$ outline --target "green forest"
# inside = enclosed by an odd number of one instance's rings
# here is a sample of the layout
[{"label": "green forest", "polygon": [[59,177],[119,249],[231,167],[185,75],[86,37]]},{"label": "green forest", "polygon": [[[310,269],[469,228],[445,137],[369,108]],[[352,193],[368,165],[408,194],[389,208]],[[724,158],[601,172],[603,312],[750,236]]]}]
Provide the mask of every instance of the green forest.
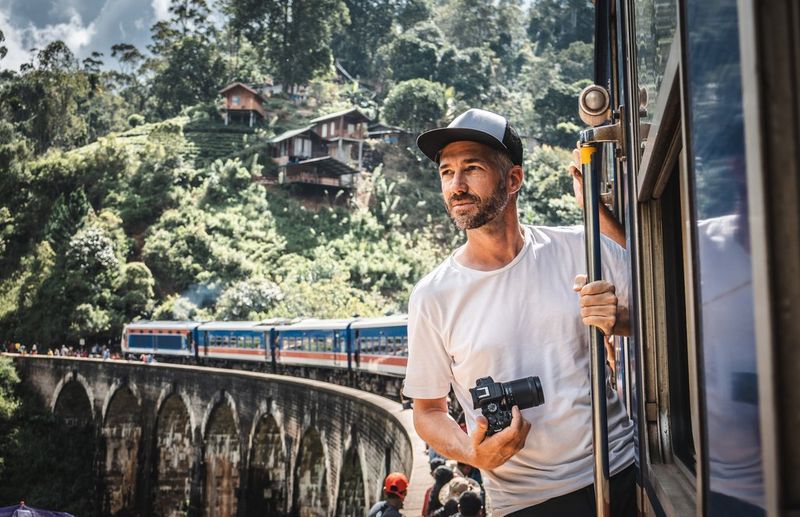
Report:
[{"label": "green forest", "polygon": [[[302,205],[289,185],[266,186],[257,179],[276,175],[276,166],[266,153],[269,138],[323,115],[356,106],[374,120],[418,132],[441,125],[471,106],[504,113],[526,140],[526,185],[519,204],[524,223],[572,224],[580,220],[567,168],[578,130],[577,95],[591,78],[593,10],[589,0],[496,0],[484,2],[445,0],[171,0],[169,19],[153,24],[148,48],[137,48],[123,41],[79,60],[63,41],[52,41],[17,71],[4,68],[5,46],[0,32],[0,342],[38,344],[39,350],[80,341],[116,344],[124,323],[138,319],[258,319],[272,317],[325,317],[372,316],[404,311],[411,287],[464,238],[444,214],[435,167],[413,146],[370,142],[372,165],[363,184],[365,204],[352,199],[316,210]],[[283,92],[306,91],[304,98],[277,92],[263,104],[268,117],[257,129],[223,124],[220,89],[233,82],[280,85]]]}]

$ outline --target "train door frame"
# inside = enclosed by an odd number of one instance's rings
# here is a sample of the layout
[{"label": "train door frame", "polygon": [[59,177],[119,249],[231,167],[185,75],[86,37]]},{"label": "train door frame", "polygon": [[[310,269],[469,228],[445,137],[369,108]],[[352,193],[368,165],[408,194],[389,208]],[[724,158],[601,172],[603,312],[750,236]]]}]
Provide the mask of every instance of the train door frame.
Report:
[{"label": "train door frame", "polygon": [[761,439],[766,510],[770,516],[797,511],[800,506],[800,441],[797,437],[797,412],[800,407],[800,389],[797,384],[800,373],[800,282],[800,171],[800,97],[800,5],[794,0],[737,0],[740,43],[748,199],[750,215],[750,245],[752,250],[756,345]]}]

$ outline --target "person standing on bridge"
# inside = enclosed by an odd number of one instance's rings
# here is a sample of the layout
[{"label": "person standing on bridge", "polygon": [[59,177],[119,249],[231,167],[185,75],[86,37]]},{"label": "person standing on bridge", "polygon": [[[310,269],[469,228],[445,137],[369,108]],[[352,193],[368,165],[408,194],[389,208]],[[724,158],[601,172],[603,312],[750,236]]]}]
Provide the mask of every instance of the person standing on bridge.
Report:
[{"label": "person standing on bridge", "polygon": [[403,473],[395,472],[390,474],[385,478],[384,487],[385,500],[380,501],[373,506],[368,513],[368,517],[402,517],[400,511],[407,493],[408,483],[407,477]]},{"label": "person standing on bridge", "polygon": [[[608,239],[602,238],[603,280],[587,284],[583,227],[548,228],[520,225],[516,200],[524,179],[522,143],[513,127],[501,115],[473,108],[457,117],[449,126],[424,133],[416,141],[421,151],[438,165],[445,208],[457,227],[466,231],[467,241],[414,287],[409,303],[409,356],[403,393],[414,400],[414,423],[419,436],[442,455],[482,469],[486,491],[494,516],[581,516],[594,515],[593,470],[589,343],[585,325],[596,325],[607,335],[628,335],[629,329],[626,306],[629,283],[625,250]],[[521,411],[515,405],[510,427],[487,437],[487,420],[473,406],[469,391],[479,378],[490,376],[500,383],[532,375],[540,377],[546,403]],[[607,389],[612,512],[616,516],[635,516],[633,427],[614,389]],[[463,433],[448,413],[446,399],[451,387],[464,411],[469,435]],[[601,227],[610,228],[607,212]]]}]

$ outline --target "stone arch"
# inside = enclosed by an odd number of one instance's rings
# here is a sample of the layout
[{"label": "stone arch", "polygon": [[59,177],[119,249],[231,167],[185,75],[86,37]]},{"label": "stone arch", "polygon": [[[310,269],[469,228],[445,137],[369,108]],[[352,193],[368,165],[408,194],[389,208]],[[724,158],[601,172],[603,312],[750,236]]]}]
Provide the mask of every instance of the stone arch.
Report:
[{"label": "stone arch", "polygon": [[283,434],[277,420],[274,415],[264,413],[257,419],[251,441],[250,456],[248,471],[248,514],[277,516],[285,515],[288,509],[287,504],[288,483],[286,451],[284,445]]},{"label": "stone arch", "polygon": [[89,417],[89,421],[93,421],[95,416],[95,411],[94,400],[95,402],[94,392],[90,384],[85,377],[76,371],[72,371],[64,376],[59,382],[54,390],[51,405],[51,411],[55,414],[59,414],[56,409],[63,411],[69,408],[59,407],[59,402],[63,403],[66,402],[62,398],[66,390],[71,393],[70,397],[77,395],[76,388],[81,389],[88,402]]},{"label": "stone arch", "polygon": [[310,428],[304,434],[301,440],[295,466],[293,500],[294,513],[299,517],[322,517],[327,516],[329,507],[328,484],[328,468],[322,436],[315,428]]},{"label": "stone arch", "polygon": [[156,415],[159,415],[167,399],[172,396],[176,396],[179,397],[188,412],[190,428],[193,433],[197,428],[197,418],[195,413],[192,409],[193,405],[187,393],[180,391],[175,383],[174,384],[162,388],[155,406],[156,410]]},{"label": "stone arch", "polygon": [[173,393],[165,397],[159,408],[154,436],[154,480],[152,497],[153,505],[153,515],[175,517],[185,514],[190,496],[192,473],[195,469],[193,429],[189,408],[181,394]]},{"label": "stone arch", "polygon": [[52,410],[54,414],[62,418],[68,426],[81,426],[90,424],[94,421],[93,400],[91,394],[86,385],[77,378],[77,376],[73,376],[70,380],[67,380],[58,386],[54,398],[53,406]]},{"label": "stone arch", "polygon": [[204,507],[207,514],[223,517],[236,516],[238,503],[237,496],[240,483],[240,467],[242,450],[235,405],[229,394],[225,393],[225,397],[218,396],[204,420],[204,441],[203,458],[205,474],[204,487]]},{"label": "stone arch", "polygon": [[108,391],[101,413],[101,418],[104,423],[107,418],[109,408],[114,397],[120,389],[124,389],[130,392],[136,399],[139,406],[141,407],[142,399],[138,386],[133,382],[126,379],[115,379]]},{"label": "stone arch", "polygon": [[104,411],[105,417],[101,432],[105,446],[103,508],[107,514],[129,513],[135,512],[136,487],[138,460],[142,434],[142,409],[140,400],[129,386],[121,386],[114,390],[109,398]]},{"label": "stone arch", "polygon": [[366,515],[369,510],[368,503],[366,499],[366,487],[364,479],[364,470],[362,464],[362,459],[358,445],[354,439],[345,452],[340,469],[339,485],[337,498],[336,517],[354,517]]}]

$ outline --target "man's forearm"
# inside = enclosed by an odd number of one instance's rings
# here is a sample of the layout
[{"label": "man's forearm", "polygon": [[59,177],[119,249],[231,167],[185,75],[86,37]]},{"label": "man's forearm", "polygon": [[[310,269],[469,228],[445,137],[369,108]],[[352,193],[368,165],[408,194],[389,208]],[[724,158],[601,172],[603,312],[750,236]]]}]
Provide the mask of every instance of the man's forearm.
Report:
[{"label": "man's forearm", "polygon": [[431,447],[438,453],[447,458],[466,463],[473,461],[472,454],[472,447],[469,438],[452,418],[444,411],[433,410],[421,411],[414,411],[414,424],[418,435]]},{"label": "man's forearm", "polygon": [[626,235],[623,227],[606,205],[600,203],[599,212],[599,216],[600,230],[602,234],[611,239],[623,248],[626,248]]}]

